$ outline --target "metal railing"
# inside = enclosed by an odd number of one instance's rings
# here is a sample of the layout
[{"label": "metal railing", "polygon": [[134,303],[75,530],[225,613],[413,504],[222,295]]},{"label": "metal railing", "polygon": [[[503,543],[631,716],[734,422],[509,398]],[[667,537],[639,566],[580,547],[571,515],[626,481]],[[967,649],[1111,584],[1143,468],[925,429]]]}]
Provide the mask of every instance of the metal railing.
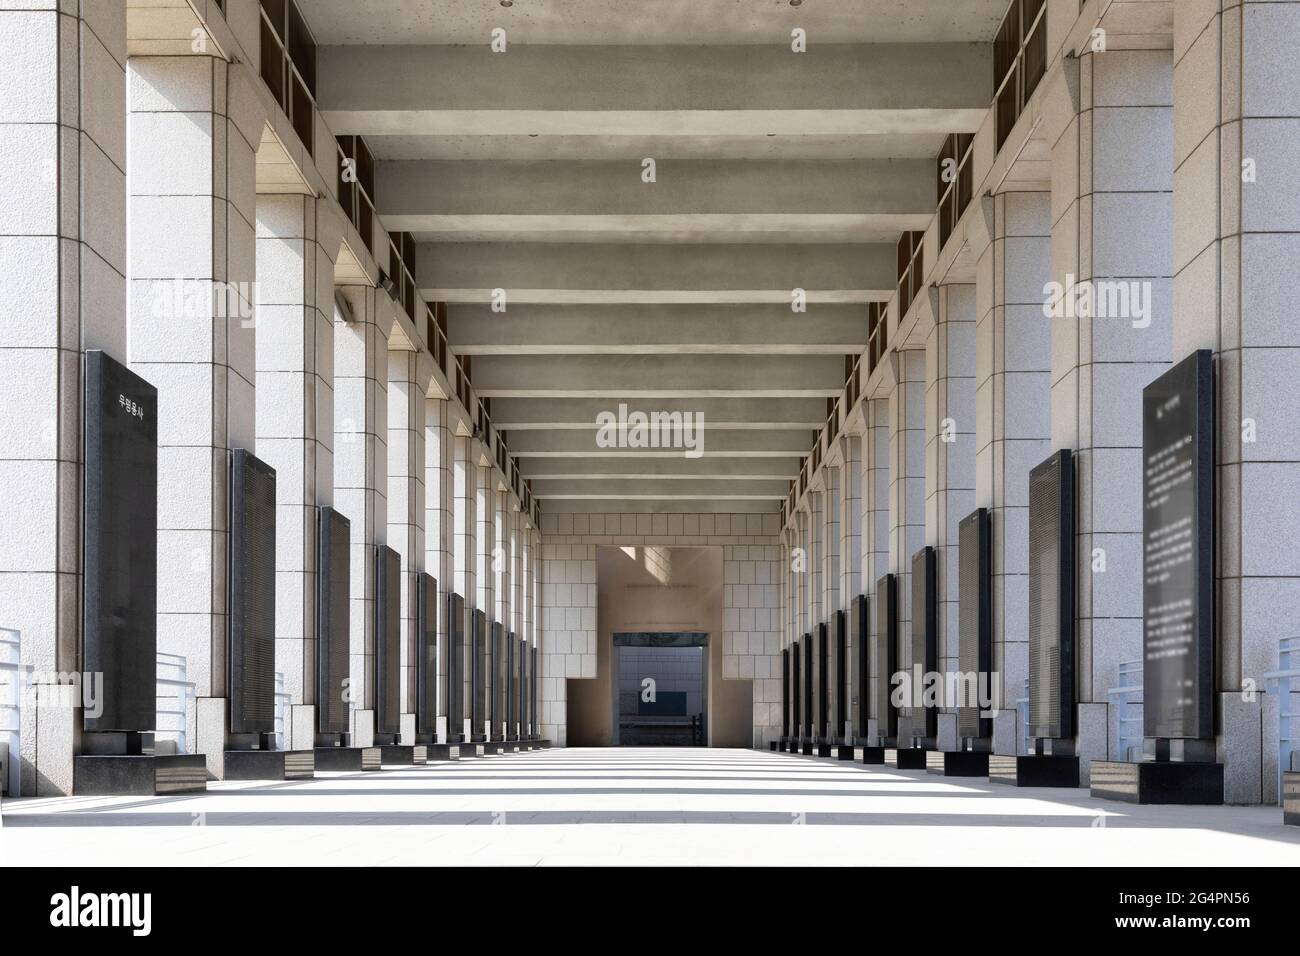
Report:
[{"label": "metal railing", "polygon": [[5,783],[6,793],[17,796],[21,788],[21,716],[24,678],[32,669],[31,665],[24,665],[21,660],[21,632],[15,629],[0,628],[0,742],[7,746],[8,779]]},{"label": "metal railing", "polygon": [[1277,670],[1266,672],[1263,677],[1268,685],[1276,684],[1278,688],[1278,717],[1279,721],[1277,775],[1278,796],[1281,803],[1282,793],[1283,773],[1295,769],[1292,764],[1300,737],[1297,721],[1300,721],[1300,709],[1294,709],[1295,696],[1300,693],[1300,635],[1282,639],[1279,643],[1279,666]]},{"label": "metal railing", "polygon": [[282,751],[286,750],[286,736],[285,732],[287,713],[291,696],[284,689],[285,681],[283,672],[274,672],[275,688],[274,694],[275,702],[274,734],[277,750]]},{"label": "metal railing", "polygon": [[[1121,662],[1119,666],[1119,687],[1109,689],[1107,695],[1117,711],[1115,753],[1119,761],[1140,760],[1143,740],[1143,676],[1143,660]],[[1136,758],[1131,755],[1135,740],[1139,752]]]},{"label": "metal railing", "polygon": [[189,703],[195,694],[195,684],[187,677],[187,660],[184,656],[159,652],[157,656],[156,671],[156,709],[155,752],[167,752],[158,744],[170,742],[174,743],[176,753],[184,754],[189,752],[187,735],[189,708]]}]

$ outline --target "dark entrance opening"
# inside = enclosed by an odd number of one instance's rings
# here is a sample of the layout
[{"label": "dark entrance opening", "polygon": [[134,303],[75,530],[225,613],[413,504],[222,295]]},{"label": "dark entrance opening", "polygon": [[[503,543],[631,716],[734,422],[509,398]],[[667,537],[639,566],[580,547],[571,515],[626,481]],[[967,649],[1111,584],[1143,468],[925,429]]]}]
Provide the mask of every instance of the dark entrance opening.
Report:
[{"label": "dark entrance opening", "polygon": [[626,746],[707,746],[708,680],[708,634],[701,632],[637,632],[613,634],[615,674],[615,701],[614,744]]}]

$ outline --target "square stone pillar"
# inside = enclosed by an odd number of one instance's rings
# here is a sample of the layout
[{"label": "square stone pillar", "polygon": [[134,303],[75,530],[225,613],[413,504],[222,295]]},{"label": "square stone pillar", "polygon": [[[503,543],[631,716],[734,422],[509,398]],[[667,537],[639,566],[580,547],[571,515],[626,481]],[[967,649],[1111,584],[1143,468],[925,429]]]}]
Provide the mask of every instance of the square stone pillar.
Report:
[{"label": "square stone pillar", "polygon": [[385,291],[364,285],[340,287],[350,315],[340,313],[335,323],[334,362],[334,493],[336,509],[350,520],[350,683],[353,744],[364,747],[374,736],[377,679],[375,654],[377,547],[386,543],[388,528],[388,427],[388,342],[396,308]]},{"label": "square stone pillar", "polygon": [[[862,472],[863,478],[862,509],[862,574],[864,591],[868,596],[868,632],[870,643],[868,649],[870,673],[876,673],[875,638],[878,634],[876,603],[876,585],[879,578],[890,571],[890,510],[889,399],[870,399],[863,405],[867,428],[863,438]],[[871,709],[871,701],[868,694],[867,704],[870,720],[877,716]]]},{"label": "square stone pillar", "polygon": [[826,687],[828,691],[827,712],[827,725],[832,739],[839,739],[843,732],[843,725],[837,725],[835,711],[835,679],[838,653],[834,623],[834,613],[842,607],[840,574],[841,560],[840,548],[841,488],[842,467],[828,465],[824,471],[823,576],[823,621],[827,624],[828,644]]},{"label": "square stone pillar", "polygon": [[845,712],[849,728],[839,727],[836,732],[848,734],[847,741],[852,742],[859,709],[865,702],[864,689],[858,685],[858,661],[865,648],[860,647],[852,628],[851,603],[865,591],[862,576],[862,489],[863,485],[862,448],[862,435],[847,433],[839,439],[842,467],[842,489],[840,497],[840,560],[841,604],[847,615],[846,705]]},{"label": "square stone pillar", "polygon": [[[925,410],[926,390],[925,375],[926,355],[922,349],[910,349],[890,353],[896,376],[894,387],[889,398],[889,478],[890,566],[897,576],[898,596],[898,631],[901,641],[909,632],[911,617],[911,595],[910,578],[912,557],[925,543]],[[900,658],[899,667],[903,668],[905,663]]]},{"label": "square stone pillar", "polygon": [[284,738],[287,749],[311,749],[316,740],[318,506],[334,504],[334,266],[341,248],[342,221],[326,201],[303,195],[260,194],[257,198],[256,452],[276,471],[276,622],[275,669],[284,675],[284,689],[291,699]]},{"label": "square stone pillar", "polygon": [[[1075,449],[1077,463],[1077,622],[1078,752],[1081,757],[1081,783],[1087,785],[1089,761],[1109,756],[1108,691],[1119,685],[1119,664],[1142,657],[1142,389],[1170,365],[1172,318],[1172,226],[1173,68],[1170,50],[1127,49],[1087,54],[1065,63],[1064,70],[1077,63],[1077,108],[1068,96],[1052,96],[1044,121],[1051,150],[1052,192],[1052,280],[1060,286],[1047,290],[1046,307],[1052,311],[1052,447]],[[1081,285],[1091,291],[1092,309],[1080,309],[1068,291]]]},{"label": "square stone pillar", "polygon": [[[34,670],[33,678],[81,671],[82,628],[79,600],[82,584],[83,350],[101,349],[121,363],[127,360],[125,182],[127,164],[125,87],[126,33],[124,4],[70,5],[7,4],[0,12],[0,58],[5,79],[0,82],[0,140],[10,173],[0,179],[0,202],[4,223],[0,240],[0,373],[7,384],[0,414],[0,482],[6,490],[8,519],[0,527],[0,623],[21,633],[20,661]],[[47,708],[22,710],[18,752],[11,752],[11,796],[70,794],[74,754],[80,747],[81,709]]]},{"label": "square stone pillar", "polygon": [[[476,522],[475,539],[476,594],[473,606],[484,613],[484,637],[480,653],[480,665],[484,675],[484,708],[479,720],[486,721],[490,719],[491,710],[489,697],[492,687],[490,664],[490,647],[492,639],[492,624],[496,617],[495,595],[496,591],[496,500],[495,477],[484,446],[479,444],[480,457],[476,474],[475,503]],[[484,727],[480,724],[472,728],[476,735],[484,733]]]},{"label": "square stone pillar", "polygon": [[128,115],[128,231],[129,353],[132,369],[158,387],[158,651],[184,656],[197,699],[186,733],[194,751],[206,753],[209,772],[220,779],[229,724],[227,694],[227,582],[230,450],[240,448],[256,452],[255,378],[256,156],[267,114],[254,84],[261,82],[247,66],[207,56],[130,57],[127,67]]},{"label": "square stone pillar", "polygon": [[[494,515],[492,560],[495,618],[507,632],[512,629],[512,604],[513,586],[511,576],[511,560],[509,542],[513,517],[510,506],[510,492],[503,489],[495,489],[490,492],[491,507]],[[495,472],[489,472],[495,484]]]},{"label": "square stone pillar", "polygon": [[1219,758],[1225,765],[1225,799],[1231,803],[1277,802],[1278,707],[1261,675],[1278,667],[1278,639],[1296,633],[1292,622],[1300,618],[1300,516],[1300,332],[1295,309],[1296,264],[1300,262],[1300,214],[1296,144],[1300,139],[1300,74],[1296,66],[1296,45],[1300,35],[1300,2],[1244,3],[1236,0],[1175,4],[1173,239],[1173,358],[1178,359],[1200,347],[1214,350],[1216,371],[1216,632],[1218,640]]},{"label": "square stone pillar", "polygon": [[[975,374],[976,370],[975,341],[976,298],[974,285],[945,285],[935,288],[935,318],[926,343],[926,476],[925,539],[937,550],[938,630],[938,666],[945,674],[959,671],[958,634],[958,602],[959,592],[958,529],[960,521],[973,510],[975,497]],[[942,749],[957,749],[955,734],[955,701],[945,701],[939,722]]]},{"label": "square stone pillar", "polygon": [[1028,670],[1028,515],[1030,470],[1051,453],[1051,323],[1043,313],[1044,289],[1051,280],[1050,192],[1005,192],[983,198],[967,236],[976,264],[975,389],[976,439],[975,505],[990,510],[993,667],[998,681],[999,713],[994,720],[994,753],[1015,754],[1020,736],[1015,702],[1022,697]]},{"label": "square stone pillar", "polygon": [[437,726],[438,742],[447,743],[448,724],[447,720],[446,677],[448,670],[447,616],[448,595],[455,590],[453,555],[454,542],[452,461],[454,440],[448,424],[448,403],[445,398],[429,396],[425,404],[425,566],[438,582],[437,628],[439,645],[437,656]]},{"label": "square stone pillar", "polygon": [[390,349],[388,353],[387,468],[387,543],[399,554],[402,571],[400,579],[401,638],[400,695],[402,744],[414,744],[417,693],[418,617],[417,574],[425,570],[425,544],[426,490],[424,482],[426,459],[425,446],[425,424],[426,396],[433,369],[432,357],[426,352]]},{"label": "square stone pillar", "polygon": [[463,707],[461,713],[451,715],[450,726],[455,734],[463,733],[465,719],[470,715],[472,634],[472,611],[477,595],[477,501],[478,441],[472,437],[456,435],[453,440],[453,454],[454,591],[462,596],[465,615],[459,665],[461,677]]}]

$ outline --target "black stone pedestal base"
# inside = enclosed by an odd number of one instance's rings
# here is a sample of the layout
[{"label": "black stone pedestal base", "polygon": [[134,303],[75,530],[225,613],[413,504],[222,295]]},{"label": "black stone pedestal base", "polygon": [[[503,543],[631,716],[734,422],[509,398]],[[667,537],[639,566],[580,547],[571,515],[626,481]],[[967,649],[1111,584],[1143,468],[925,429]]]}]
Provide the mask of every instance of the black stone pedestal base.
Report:
[{"label": "black stone pedestal base", "polygon": [[797,750],[795,752],[803,755],[812,756],[814,753],[814,746],[810,740],[808,741],[801,740],[797,746]]},{"label": "black stone pedestal base", "polygon": [[824,758],[833,756],[834,746],[828,742],[821,742],[816,745],[816,756]]},{"label": "black stone pedestal base", "polygon": [[283,751],[269,750],[226,751],[223,756],[224,772],[223,780],[268,780],[277,781],[299,779],[312,779],[315,767],[314,750]]},{"label": "black stone pedestal base", "polygon": [[1161,761],[1126,762],[1114,761],[1093,761],[1090,771],[1090,792],[1092,797],[1142,804],[1223,805],[1223,764],[1206,762]]},{"label": "black stone pedestal base", "polygon": [[927,750],[923,748],[900,748],[886,750],[886,764],[899,769],[927,769]]},{"label": "black stone pedestal base", "polygon": [[[886,762],[886,748],[879,746],[866,746],[859,748],[855,748],[855,759],[866,765],[884,765]],[[860,757],[858,756],[857,751],[860,751]]]},{"label": "black stone pedestal base", "polygon": [[778,752],[788,752],[791,744],[789,738],[783,737],[775,742],[774,748]]},{"label": "black stone pedestal base", "polygon": [[427,746],[420,745],[384,744],[379,746],[382,764],[402,766],[423,765],[427,760]]},{"label": "black stone pedestal base", "polygon": [[836,749],[838,759],[842,761],[855,761],[856,752],[856,748],[851,745],[839,745]]},{"label": "black stone pedestal base", "polygon": [[494,756],[500,754],[501,742],[497,741],[475,741],[470,743],[461,745],[461,757],[473,757]]},{"label": "black stone pedestal base", "polygon": [[1002,755],[990,754],[988,760],[988,774],[990,782],[1025,787],[1044,787],[1075,788],[1079,787],[1079,758],[1075,756],[1047,755]]},{"label": "black stone pedestal base", "polygon": [[1300,826],[1300,772],[1284,771],[1283,776],[1283,790],[1282,799],[1284,823],[1288,825]]},{"label": "black stone pedestal base", "polygon": [[437,760],[459,760],[461,744],[455,743],[434,743],[425,745],[426,755],[426,762]]},{"label": "black stone pedestal base", "polygon": [[207,777],[206,757],[201,754],[147,755],[74,755],[73,795],[143,795],[148,796],[206,791]]},{"label": "black stone pedestal base", "polygon": [[772,752],[776,752],[778,749],[778,741],[769,741],[769,750]]},{"label": "black stone pedestal base", "polygon": [[989,774],[989,754],[983,752],[965,751],[946,752],[930,751],[927,755],[927,768],[928,772],[945,776],[960,777],[983,777]]},{"label": "black stone pedestal base", "polygon": [[382,765],[381,747],[317,747],[314,751],[315,770],[319,772],[326,771],[338,772],[357,771],[379,771]]}]

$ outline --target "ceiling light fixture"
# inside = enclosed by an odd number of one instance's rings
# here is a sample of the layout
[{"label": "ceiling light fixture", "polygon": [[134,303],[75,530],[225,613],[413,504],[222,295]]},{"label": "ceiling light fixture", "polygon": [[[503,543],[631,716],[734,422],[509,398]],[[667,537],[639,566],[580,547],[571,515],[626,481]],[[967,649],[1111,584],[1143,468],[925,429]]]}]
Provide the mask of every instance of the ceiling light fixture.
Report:
[{"label": "ceiling light fixture", "polygon": [[513,0],[500,0],[500,6],[508,8],[513,6]]},{"label": "ceiling light fixture", "polygon": [[797,7],[802,4],[802,0],[789,0],[789,4],[793,7]]}]

